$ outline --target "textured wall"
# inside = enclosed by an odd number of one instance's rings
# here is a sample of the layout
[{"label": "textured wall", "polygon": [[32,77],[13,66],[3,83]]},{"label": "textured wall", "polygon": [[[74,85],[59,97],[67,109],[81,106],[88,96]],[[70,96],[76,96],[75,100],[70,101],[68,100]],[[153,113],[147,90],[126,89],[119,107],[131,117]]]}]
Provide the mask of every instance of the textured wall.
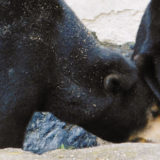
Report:
[{"label": "textured wall", "polygon": [[123,43],[135,41],[135,38],[136,34],[139,24],[140,20],[145,9],[150,0],[97,0],[65,0],[68,4],[82,21],[91,31],[95,31],[99,39],[99,40],[119,44],[123,44]]}]

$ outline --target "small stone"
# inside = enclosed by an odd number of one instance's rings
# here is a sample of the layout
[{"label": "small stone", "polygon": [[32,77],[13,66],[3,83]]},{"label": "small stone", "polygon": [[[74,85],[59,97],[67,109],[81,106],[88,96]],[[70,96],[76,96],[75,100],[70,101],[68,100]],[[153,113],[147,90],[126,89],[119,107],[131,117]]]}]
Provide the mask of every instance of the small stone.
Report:
[{"label": "small stone", "polygon": [[65,155],[60,155],[59,157],[60,159],[65,157],[63,156]]}]

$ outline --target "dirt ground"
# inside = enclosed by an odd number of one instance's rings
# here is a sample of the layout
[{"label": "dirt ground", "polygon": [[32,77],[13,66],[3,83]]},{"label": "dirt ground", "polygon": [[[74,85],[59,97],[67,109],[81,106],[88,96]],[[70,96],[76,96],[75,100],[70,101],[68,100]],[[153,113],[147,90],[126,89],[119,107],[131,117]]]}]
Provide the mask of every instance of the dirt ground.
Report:
[{"label": "dirt ground", "polygon": [[11,149],[13,148],[4,149],[0,150],[0,160],[159,160],[160,158],[160,151],[159,153],[160,144],[140,143],[124,143],[120,144],[112,144],[96,147],[83,149],[73,150],[69,150],[61,149],[53,151],[51,151],[41,155],[36,155],[32,153],[28,152],[25,152],[20,149]]}]

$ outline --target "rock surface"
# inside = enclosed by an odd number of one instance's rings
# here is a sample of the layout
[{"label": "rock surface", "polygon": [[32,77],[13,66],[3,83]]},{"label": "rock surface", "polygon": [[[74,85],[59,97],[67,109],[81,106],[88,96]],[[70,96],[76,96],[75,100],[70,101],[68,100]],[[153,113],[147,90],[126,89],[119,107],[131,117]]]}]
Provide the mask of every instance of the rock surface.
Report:
[{"label": "rock surface", "polygon": [[100,41],[106,41],[111,43],[122,44],[135,41],[135,38],[138,26],[139,26],[140,20],[148,3],[151,0],[133,0],[135,1],[129,0],[86,0],[65,0],[68,4],[87,27],[88,28],[92,31],[96,32],[97,36]]},{"label": "rock surface", "polygon": [[23,147],[24,150],[29,151],[40,154],[50,150],[53,150],[59,148],[81,148],[95,146],[97,145],[97,137],[89,133],[82,128],[75,125],[66,124],[66,123],[61,121],[54,116],[53,114],[49,113],[44,113],[36,112],[33,116],[33,117],[28,126],[26,133],[26,135]]},{"label": "rock surface", "polygon": [[86,149],[70,150],[64,150],[64,149],[52,151],[41,155],[35,155],[35,154],[23,151],[20,149],[4,149],[0,150],[0,160],[54,160],[104,160],[158,160],[160,156],[159,147],[160,149],[160,144],[136,144],[124,143],[122,144],[113,144],[97,147],[90,148]]}]

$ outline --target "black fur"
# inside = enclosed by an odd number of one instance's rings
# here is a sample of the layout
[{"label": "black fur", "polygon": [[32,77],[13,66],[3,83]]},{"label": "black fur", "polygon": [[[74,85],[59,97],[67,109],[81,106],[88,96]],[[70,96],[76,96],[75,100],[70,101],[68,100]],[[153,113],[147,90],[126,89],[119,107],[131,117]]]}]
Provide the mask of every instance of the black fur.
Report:
[{"label": "black fur", "polygon": [[150,88],[157,98],[158,101],[160,101],[160,52],[160,15],[160,1],[156,0],[152,0],[147,7],[147,8],[144,14],[138,31],[136,40],[135,49],[133,56],[133,58],[138,66],[141,77],[145,80],[147,84]]}]

